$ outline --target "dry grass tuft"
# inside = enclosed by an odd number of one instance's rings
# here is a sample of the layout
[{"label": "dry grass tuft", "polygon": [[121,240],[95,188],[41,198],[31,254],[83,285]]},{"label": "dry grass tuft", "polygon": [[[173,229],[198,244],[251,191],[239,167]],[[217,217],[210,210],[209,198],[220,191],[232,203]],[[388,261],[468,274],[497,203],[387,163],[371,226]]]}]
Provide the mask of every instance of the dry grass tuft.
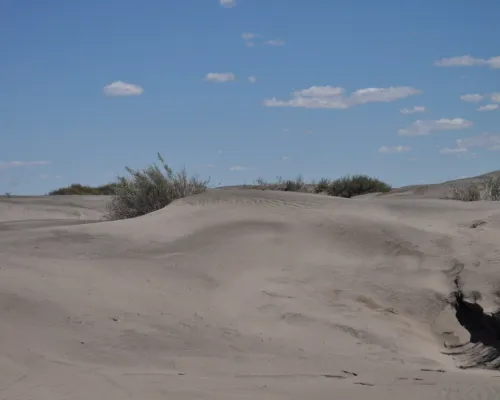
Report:
[{"label": "dry grass tuft", "polygon": [[158,152],[158,158],[162,165],[163,171],[155,163],[142,170],[134,170],[127,167],[126,169],[131,177],[119,177],[115,187],[112,199],[108,206],[107,219],[114,220],[132,218],[147,214],[163,208],[175,200],[206,191],[208,186],[209,182],[200,180],[195,176],[188,178],[186,171],[184,169],[176,173],[165,163],[161,155]]}]

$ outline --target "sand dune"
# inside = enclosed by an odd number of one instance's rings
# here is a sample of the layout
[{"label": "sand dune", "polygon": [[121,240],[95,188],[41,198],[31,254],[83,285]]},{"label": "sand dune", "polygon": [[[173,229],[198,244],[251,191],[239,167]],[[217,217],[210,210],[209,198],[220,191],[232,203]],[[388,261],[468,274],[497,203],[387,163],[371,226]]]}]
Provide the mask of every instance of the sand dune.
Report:
[{"label": "sand dune", "polygon": [[[0,203],[0,399],[8,399],[232,399],[500,399],[500,373],[490,369],[463,369],[459,367],[495,367],[498,361],[494,322],[486,317],[496,309],[500,262],[500,209],[497,203],[482,202],[468,203],[411,196],[386,196],[345,199],[309,194],[230,189],[212,191],[175,202],[164,209],[137,219],[97,223],[105,210],[103,198],[3,198]],[[456,298],[457,280],[464,297],[455,309],[448,304]],[[483,309],[469,305],[475,295]]]}]

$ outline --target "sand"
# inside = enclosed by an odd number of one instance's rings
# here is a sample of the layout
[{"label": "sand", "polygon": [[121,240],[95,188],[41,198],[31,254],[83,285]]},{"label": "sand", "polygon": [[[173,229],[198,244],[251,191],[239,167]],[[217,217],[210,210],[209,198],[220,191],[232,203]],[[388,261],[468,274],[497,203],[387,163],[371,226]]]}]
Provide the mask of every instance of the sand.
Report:
[{"label": "sand", "polygon": [[470,203],[400,195],[345,199],[309,194],[230,189],[213,191],[174,202],[163,210],[132,220],[100,222],[107,199],[103,197],[56,197],[0,198],[0,399],[108,399],[372,399],[500,399],[500,371],[463,367],[496,367],[496,341],[474,331],[484,320],[470,315],[480,311],[462,307],[462,315],[477,322],[467,325],[450,305],[457,275],[466,298],[476,297],[486,313],[496,311],[497,291],[500,286],[500,208],[498,203],[480,202]]}]

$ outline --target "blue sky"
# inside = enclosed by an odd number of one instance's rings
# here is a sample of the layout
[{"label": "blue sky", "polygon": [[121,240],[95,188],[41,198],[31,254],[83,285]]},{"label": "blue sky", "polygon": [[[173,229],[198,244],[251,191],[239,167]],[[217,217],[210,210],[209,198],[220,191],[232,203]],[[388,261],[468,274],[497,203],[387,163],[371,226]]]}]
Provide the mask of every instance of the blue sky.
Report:
[{"label": "blue sky", "polygon": [[430,183],[500,169],[500,99],[499,0],[396,1],[272,0],[85,0],[5,0],[0,3],[0,88],[0,193],[39,194],[76,182],[93,185],[108,183],[127,166],[139,168],[149,165],[160,151],[170,165],[226,185],[253,182],[255,178],[295,177],[300,173],[305,179],[334,178],[347,174],[364,173],[377,176],[396,186],[423,182]]}]

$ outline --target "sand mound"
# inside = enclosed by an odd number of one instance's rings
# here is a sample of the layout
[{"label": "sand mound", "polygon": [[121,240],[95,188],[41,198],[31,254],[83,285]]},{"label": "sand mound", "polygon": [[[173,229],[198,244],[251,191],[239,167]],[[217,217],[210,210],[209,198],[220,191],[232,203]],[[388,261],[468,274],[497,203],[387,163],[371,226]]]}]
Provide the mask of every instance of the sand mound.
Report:
[{"label": "sand mound", "polygon": [[[0,232],[0,398],[72,399],[105,398],[246,399],[359,398],[452,399],[473,398],[496,399],[500,397],[500,382],[496,385],[493,372],[458,369],[478,356],[465,349],[454,357],[443,353],[470,342],[469,325],[457,316],[456,277],[460,276],[463,297],[480,299],[483,314],[495,311],[500,248],[500,210],[496,204],[388,197],[344,199],[308,194],[236,190],[214,190],[175,202],[164,209],[137,219],[70,226],[23,226]],[[60,207],[61,221],[69,210],[49,201],[37,207]],[[97,210],[85,209],[98,220],[101,205]],[[33,210],[38,200],[23,205],[12,203]],[[489,351],[494,343],[480,343]],[[34,210],[29,219],[37,219]]]},{"label": "sand mound", "polygon": [[109,196],[78,196],[55,196],[33,197],[10,197],[0,196],[0,231],[41,227],[46,226],[51,226],[72,225],[98,221],[101,220],[106,211],[106,205],[109,200]]}]

